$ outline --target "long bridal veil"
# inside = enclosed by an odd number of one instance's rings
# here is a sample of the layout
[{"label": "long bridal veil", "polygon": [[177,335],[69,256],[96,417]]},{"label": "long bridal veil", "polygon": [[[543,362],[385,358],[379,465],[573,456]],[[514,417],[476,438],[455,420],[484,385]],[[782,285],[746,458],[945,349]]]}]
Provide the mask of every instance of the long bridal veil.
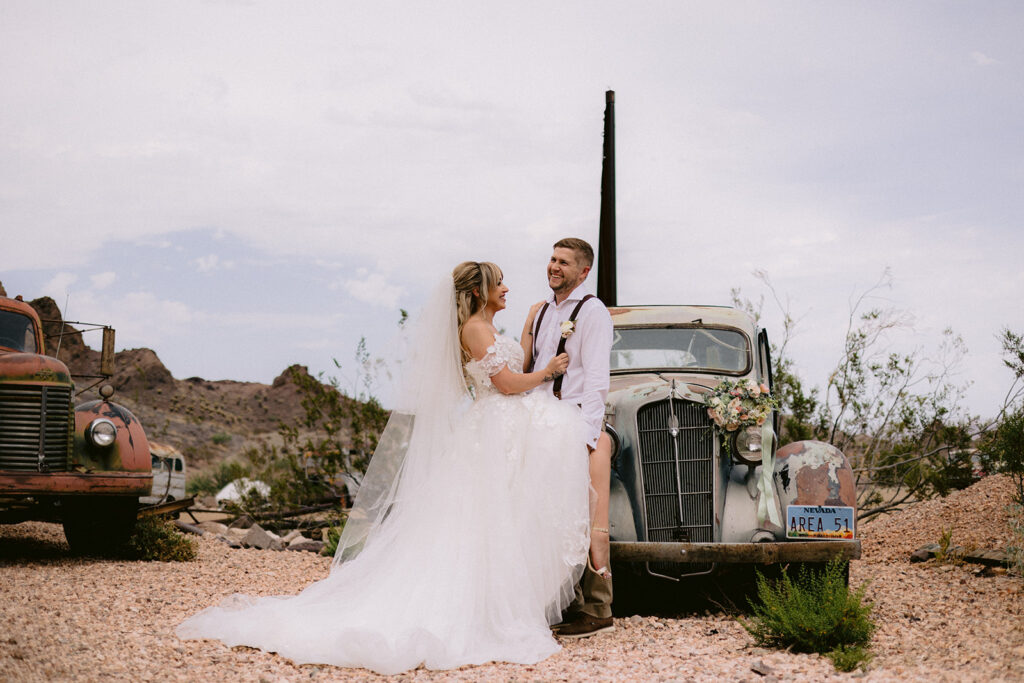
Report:
[{"label": "long bridal veil", "polygon": [[407,350],[398,370],[399,380],[392,414],[374,452],[341,536],[332,566],[332,572],[342,564],[355,558],[380,527],[402,495],[403,483],[417,485],[433,479],[432,475],[451,442],[455,425],[470,401],[462,369],[454,286],[449,274],[433,288],[421,313],[408,326],[403,338]]}]

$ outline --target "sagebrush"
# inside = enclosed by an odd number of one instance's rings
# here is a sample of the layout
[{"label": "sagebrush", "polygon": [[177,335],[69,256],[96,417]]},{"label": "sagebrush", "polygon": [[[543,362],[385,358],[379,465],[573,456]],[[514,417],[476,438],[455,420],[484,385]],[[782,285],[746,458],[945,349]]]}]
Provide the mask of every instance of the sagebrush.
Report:
[{"label": "sagebrush", "polygon": [[166,518],[158,516],[149,516],[138,520],[133,534],[127,544],[126,551],[131,558],[146,561],[173,561],[182,562],[195,560],[197,556],[196,542],[183,534]]},{"label": "sagebrush", "polygon": [[847,562],[834,560],[821,567],[801,566],[794,577],[784,568],[779,579],[771,580],[759,573],[757,579],[757,599],[749,601],[754,614],[750,622],[741,619],[742,624],[759,645],[801,652],[829,655],[836,667],[851,670],[868,657],[867,649],[876,626],[871,619],[872,604],[864,601],[865,584],[852,591],[847,584]]}]

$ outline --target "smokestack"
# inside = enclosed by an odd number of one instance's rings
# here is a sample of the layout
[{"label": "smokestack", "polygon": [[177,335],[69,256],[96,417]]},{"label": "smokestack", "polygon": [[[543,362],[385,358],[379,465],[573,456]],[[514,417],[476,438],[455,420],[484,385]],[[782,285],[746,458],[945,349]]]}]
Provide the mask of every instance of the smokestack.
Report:
[{"label": "smokestack", "polygon": [[600,214],[597,268],[597,296],[608,306],[617,306],[616,259],[615,153],[614,132],[614,91],[606,91],[606,106],[604,118],[604,131]]}]

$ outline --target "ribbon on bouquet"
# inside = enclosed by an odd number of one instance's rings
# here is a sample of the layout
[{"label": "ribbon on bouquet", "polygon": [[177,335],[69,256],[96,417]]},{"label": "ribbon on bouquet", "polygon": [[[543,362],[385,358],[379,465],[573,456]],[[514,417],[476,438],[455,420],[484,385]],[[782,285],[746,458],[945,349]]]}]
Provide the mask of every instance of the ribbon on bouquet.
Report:
[{"label": "ribbon on bouquet", "polygon": [[757,517],[759,524],[763,525],[766,520],[779,527],[783,526],[779,516],[777,500],[772,482],[774,471],[774,461],[772,445],[774,434],[771,420],[766,420],[761,427],[761,446],[762,450],[761,475],[756,487],[760,493],[758,502]]}]

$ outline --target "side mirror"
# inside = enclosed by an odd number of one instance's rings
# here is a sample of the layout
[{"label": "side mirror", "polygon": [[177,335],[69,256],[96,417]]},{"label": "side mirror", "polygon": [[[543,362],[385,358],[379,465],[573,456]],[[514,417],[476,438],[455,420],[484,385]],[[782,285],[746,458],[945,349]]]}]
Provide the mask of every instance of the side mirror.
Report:
[{"label": "side mirror", "polygon": [[108,327],[103,327],[102,347],[100,363],[100,374],[108,378],[114,374],[114,351],[115,329]]}]

